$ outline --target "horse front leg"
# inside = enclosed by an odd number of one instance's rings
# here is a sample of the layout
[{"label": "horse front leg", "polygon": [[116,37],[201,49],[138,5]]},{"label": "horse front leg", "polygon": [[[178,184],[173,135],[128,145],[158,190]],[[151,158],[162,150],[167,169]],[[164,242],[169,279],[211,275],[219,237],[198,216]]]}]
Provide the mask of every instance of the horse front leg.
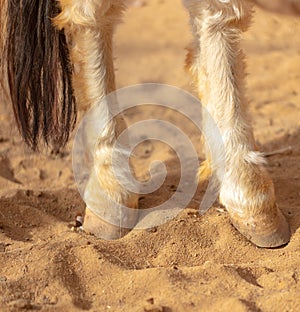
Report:
[{"label": "horse front leg", "polygon": [[[207,159],[214,159],[213,163],[205,162],[205,167],[200,169],[199,175],[213,173],[219,178],[220,196],[220,201],[226,207],[232,222],[237,229],[252,242],[258,246],[265,247],[274,247],[283,245],[289,241],[290,233],[288,224],[275,202],[274,187],[267,171],[264,167],[265,161],[260,153],[256,151],[252,130],[247,111],[248,102],[245,96],[243,54],[240,47],[240,40],[241,34],[248,26],[252,10],[251,1],[231,0],[183,0],[190,13],[195,40],[188,59],[191,70],[195,77],[203,106],[213,118],[220,131],[224,145],[224,152],[225,166],[217,161],[223,152],[221,146],[215,143],[214,133],[209,132],[211,128],[210,121],[204,118],[203,125],[210,151],[207,151]],[[214,153],[214,157],[209,156]]]},{"label": "horse front leg", "polygon": [[[87,206],[83,226],[84,230],[91,233],[100,238],[109,239],[117,239],[126,234],[134,225],[137,215],[137,210],[132,208],[137,208],[137,196],[127,191],[115,176],[123,174],[122,162],[113,164],[114,148],[118,135],[127,127],[122,116],[110,119],[111,112],[107,102],[102,99],[109,93],[115,90],[114,70],[112,52],[112,39],[114,29],[121,16],[124,2],[120,0],[102,1],[96,0],[80,1],[60,0],[62,11],[54,21],[58,28],[64,28],[68,38],[74,71],[73,82],[76,99],[80,107],[90,108],[95,105],[100,105],[101,111],[98,121],[103,127],[97,135],[97,145],[94,151],[94,165],[84,193],[84,199]],[[127,209],[123,209],[124,205]]]}]

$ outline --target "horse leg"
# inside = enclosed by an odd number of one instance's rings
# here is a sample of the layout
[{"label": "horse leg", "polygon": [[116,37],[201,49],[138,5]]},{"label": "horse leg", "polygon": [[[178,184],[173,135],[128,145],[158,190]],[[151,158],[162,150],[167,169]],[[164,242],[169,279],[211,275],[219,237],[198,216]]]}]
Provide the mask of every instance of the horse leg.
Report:
[{"label": "horse leg", "polygon": [[[184,0],[184,4],[189,9],[194,37],[193,47],[187,59],[197,84],[203,107],[212,116],[220,131],[224,145],[225,169],[218,161],[218,156],[222,153],[220,145],[215,144],[214,134],[209,132],[211,128],[208,120],[203,119],[203,125],[210,150],[207,154],[207,159],[212,159],[209,155],[213,153],[215,160],[210,165],[211,170],[201,168],[199,173],[210,172],[220,179],[220,201],[226,207],[232,222],[237,229],[252,242],[258,246],[265,247],[273,247],[280,246],[288,242],[290,237],[289,226],[281,212],[276,205],[272,180],[263,165],[265,161],[260,153],[256,151],[252,130],[247,111],[248,103],[244,93],[244,73],[243,54],[240,47],[240,39],[242,31],[246,30],[250,20],[252,7],[251,1],[231,0]],[[207,166],[210,161],[205,161]]]},{"label": "horse leg", "polygon": [[[122,174],[121,164],[113,165],[112,157],[115,143],[118,136],[126,127],[124,120],[120,117],[109,119],[110,109],[105,101],[102,101],[103,97],[115,89],[114,71],[112,53],[112,39],[114,29],[121,16],[124,6],[122,0],[97,0],[79,1],[61,0],[60,3],[62,11],[54,21],[58,28],[64,28],[69,42],[71,58],[74,69],[73,82],[76,99],[80,107],[85,107],[89,108],[96,104],[101,103],[101,115],[99,123],[105,126],[98,135],[97,145],[94,155],[94,167],[86,187],[84,195],[87,206],[83,226],[84,230],[91,233],[100,238],[115,239],[123,236],[133,227],[137,216],[137,210],[132,208],[137,208],[137,196],[127,191],[116,178],[114,172]],[[129,208],[124,212],[123,205]]]}]

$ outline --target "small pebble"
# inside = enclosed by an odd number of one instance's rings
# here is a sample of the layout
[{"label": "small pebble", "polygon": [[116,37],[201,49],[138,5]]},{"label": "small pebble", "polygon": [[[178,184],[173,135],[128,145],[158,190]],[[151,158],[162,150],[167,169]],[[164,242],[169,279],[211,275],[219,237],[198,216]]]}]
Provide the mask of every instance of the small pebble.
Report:
[{"label": "small pebble", "polygon": [[150,304],[154,304],[154,298],[151,298],[147,299],[147,302]]},{"label": "small pebble", "polygon": [[77,228],[81,227],[83,223],[83,218],[81,214],[79,214],[76,216],[75,227]]}]

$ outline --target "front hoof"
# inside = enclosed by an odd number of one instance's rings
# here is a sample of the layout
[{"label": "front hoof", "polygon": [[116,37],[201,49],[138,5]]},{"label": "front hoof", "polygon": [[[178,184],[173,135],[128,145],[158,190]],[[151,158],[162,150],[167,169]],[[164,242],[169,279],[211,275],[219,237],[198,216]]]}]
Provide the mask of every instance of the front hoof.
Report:
[{"label": "front hoof", "polygon": [[99,238],[107,240],[113,240],[118,239],[126,235],[130,230],[131,229],[124,228],[117,226],[116,226],[105,221],[92,212],[90,209],[86,208],[85,216],[82,228],[86,233],[91,234]]},{"label": "front hoof", "polygon": [[290,239],[291,234],[289,225],[286,219],[280,210],[276,206],[273,211],[268,213],[260,214],[253,216],[242,217],[236,214],[233,214],[229,212],[232,224],[234,225],[237,230],[247,238],[254,244],[259,247],[268,248],[274,248],[282,246],[288,243]]},{"label": "front hoof", "polygon": [[97,174],[93,173],[90,178],[85,190],[84,196],[84,200],[86,204],[86,211],[82,227],[85,232],[95,235],[98,238],[109,240],[119,239],[128,233],[135,226],[138,219],[138,195],[133,193],[128,192],[123,188],[113,179],[106,180],[105,189],[103,182],[100,186]]}]

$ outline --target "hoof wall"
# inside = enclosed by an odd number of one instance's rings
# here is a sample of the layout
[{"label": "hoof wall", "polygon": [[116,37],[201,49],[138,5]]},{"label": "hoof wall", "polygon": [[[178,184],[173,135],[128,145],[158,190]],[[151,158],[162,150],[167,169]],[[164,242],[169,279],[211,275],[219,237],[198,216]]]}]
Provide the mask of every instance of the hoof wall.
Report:
[{"label": "hoof wall", "polygon": [[231,221],[237,230],[243,235],[247,238],[255,245],[259,247],[268,248],[273,248],[280,247],[287,244],[290,240],[290,236],[291,236],[289,224],[280,210],[276,208],[276,210],[270,214],[260,215],[248,218],[243,218],[231,215]]},{"label": "hoof wall", "polygon": [[[96,215],[90,210],[87,207],[83,224],[83,230],[87,233],[91,234],[97,237],[98,238],[108,240],[115,240],[121,238],[130,232],[132,230],[129,228],[125,228],[111,224],[105,221]],[[133,214],[137,214],[137,209],[131,209],[133,210]]]}]

